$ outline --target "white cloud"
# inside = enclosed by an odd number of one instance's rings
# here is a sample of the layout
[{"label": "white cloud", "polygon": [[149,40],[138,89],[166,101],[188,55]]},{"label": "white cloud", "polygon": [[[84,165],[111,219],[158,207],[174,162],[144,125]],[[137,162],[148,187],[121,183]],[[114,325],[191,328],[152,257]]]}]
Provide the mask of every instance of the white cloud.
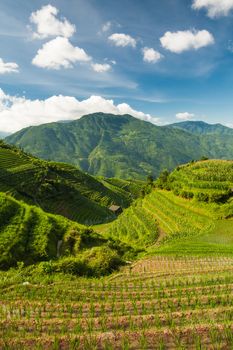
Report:
[{"label": "white cloud", "polygon": [[91,60],[91,57],[87,55],[85,51],[79,47],[75,47],[71,44],[67,38],[62,37],[58,37],[44,44],[41,49],[38,50],[37,55],[33,59],[31,63],[39,67],[50,69],[53,69],[57,70],[63,67],[68,68],[72,67],[74,62],[87,62]]},{"label": "white cloud", "polygon": [[226,127],[233,128],[233,123],[224,123],[222,124],[226,126]]},{"label": "white cloud", "polygon": [[18,68],[19,68],[18,64],[17,64],[13,62],[4,62],[0,57],[0,74],[10,73],[14,73],[19,71]]},{"label": "white cloud", "polygon": [[102,32],[108,32],[110,29],[112,25],[111,21],[106,21],[108,22],[104,23],[101,29]]},{"label": "white cloud", "polygon": [[203,8],[207,10],[207,15],[211,18],[212,18],[230,15],[229,14],[232,9],[233,11],[233,0],[194,0],[192,6],[193,9],[198,10],[203,9]]},{"label": "white cloud", "polygon": [[98,112],[110,113],[119,115],[126,114],[130,114],[137,118],[155,123],[159,122],[158,118],[154,118],[150,115],[133,109],[132,107],[125,103],[116,105],[113,100],[108,99],[98,96],[92,96],[86,100],[78,101],[75,97],[59,95],[50,97],[50,98],[43,100],[31,100],[21,97],[12,96],[5,94],[3,90],[0,89],[0,130],[6,132],[14,132],[30,125],[36,125],[63,120],[79,119],[82,115]]},{"label": "white cloud", "polygon": [[183,31],[171,32],[169,31],[165,33],[163,37],[160,38],[160,41],[163,47],[164,48],[170,51],[178,54],[188,50],[197,50],[203,47],[210,45],[214,43],[214,39],[213,35],[206,30],[197,31],[195,30],[186,30],[188,31]]},{"label": "white cloud", "polygon": [[94,71],[100,73],[109,72],[107,71],[111,70],[111,65],[106,63],[104,64],[93,63],[92,65],[91,65]]},{"label": "white cloud", "polygon": [[188,120],[192,119],[195,115],[191,113],[187,112],[181,112],[183,113],[178,113],[176,114],[176,118],[180,120]]},{"label": "white cloud", "polygon": [[143,60],[146,62],[151,63],[155,63],[162,59],[163,57],[163,56],[160,52],[156,51],[152,48],[144,47],[142,50],[143,56]]},{"label": "white cloud", "polygon": [[65,17],[60,20],[56,18],[59,12],[57,8],[49,4],[49,5],[44,6],[39,10],[32,13],[30,17],[30,22],[36,26],[36,32],[33,33],[33,37],[38,39],[42,39],[46,38],[50,36],[62,36],[68,38],[72,36],[76,30],[75,25],[71,24]]},{"label": "white cloud", "polygon": [[136,40],[129,35],[122,33],[115,33],[110,36],[107,38],[111,41],[117,46],[126,47],[126,46],[130,46],[134,48],[136,47]]}]

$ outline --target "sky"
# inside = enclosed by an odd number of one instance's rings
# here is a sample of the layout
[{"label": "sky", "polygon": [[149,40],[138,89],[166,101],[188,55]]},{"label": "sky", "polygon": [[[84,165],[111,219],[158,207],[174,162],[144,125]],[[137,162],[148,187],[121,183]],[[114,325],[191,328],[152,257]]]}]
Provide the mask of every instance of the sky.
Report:
[{"label": "sky", "polygon": [[160,125],[187,120],[202,120],[209,123],[221,123],[233,128],[233,0],[59,0],[43,1],[39,0],[1,0],[0,5],[0,131],[11,133],[28,126],[60,120],[67,120],[79,118],[85,114],[99,111],[117,114],[129,113],[138,118]]}]

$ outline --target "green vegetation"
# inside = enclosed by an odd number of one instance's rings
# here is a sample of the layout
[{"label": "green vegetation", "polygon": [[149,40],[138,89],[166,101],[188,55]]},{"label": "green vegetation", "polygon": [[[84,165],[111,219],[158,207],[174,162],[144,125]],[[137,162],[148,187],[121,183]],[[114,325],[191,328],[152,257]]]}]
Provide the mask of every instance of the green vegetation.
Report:
[{"label": "green vegetation", "polygon": [[100,113],[96,113],[68,123],[54,123],[26,128],[6,138],[7,142],[21,147],[26,151],[44,159],[51,159],[55,161],[71,163],[88,173],[101,176],[129,179],[144,179],[149,175],[158,176],[163,169],[173,170],[179,164],[186,163],[193,159],[199,159],[204,155],[211,158],[233,159],[233,130],[224,126],[213,127],[206,124],[213,132],[205,133],[196,132],[190,133],[190,129],[185,130],[174,126],[166,126],[160,127],[147,122],[141,121],[128,115],[120,116]]},{"label": "green vegetation", "polygon": [[[31,265],[40,261],[47,261],[61,257],[66,257],[75,262],[78,258],[85,266],[89,260],[92,250],[99,246],[95,262],[100,259],[102,254],[107,263],[106,253],[111,259],[111,251],[113,255],[116,250],[111,250],[110,245],[122,253],[122,248],[116,244],[108,242],[88,228],[68,220],[63,217],[45,213],[39,208],[25,204],[14,199],[9,196],[0,193],[0,268],[6,269],[12,266],[16,266],[20,262],[26,265]],[[76,271],[77,275],[84,274],[81,268]],[[60,258],[58,263],[61,268],[62,261]],[[104,269],[99,262],[99,270]],[[101,251],[103,245],[105,245],[105,249]]]},{"label": "green vegetation", "polygon": [[100,276],[111,273],[124,263],[124,259],[135,257],[135,251],[129,246],[119,241],[111,239],[106,239],[89,228],[71,221],[63,217],[46,213],[36,206],[30,206],[7,195],[0,193],[0,269],[6,270],[12,267],[17,267],[22,272],[40,276],[44,274],[67,273],[79,276]]},{"label": "green vegetation", "polygon": [[173,191],[177,195],[187,198],[193,198],[198,201],[211,203],[226,204],[220,208],[215,206],[215,210],[220,211],[222,216],[225,210],[225,217],[229,217],[233,216],[233,161],[206,160],[206,161],[195,162],[179,167],[168,177],[165,185]]},{"label": "green vegetation", "polygon": [[[180,166],[170,174],[166,171],[163,171],[155,183],[158,188],[153,190],[142,199],[138,199],[131,207],[126,210],[111,224],[96,229],[105,236],[116,238],[131,245],[135,248],[147,249],[149,251],[157,254],[162,252],[176,254],[205,254],[205,252],[214,253],[233,254],[233,220],[225,220],[232,218],[233,208],[233,194],[232,190],[233,186],[233,161],[224,161],[210,160],[208,161],[193,162],[184,166]],[[226,233],[220,236],[219,231],[220,226],[226,229]],[[205,197],[201,194],[205,193]]]},{"label": "green vegetation", "polygon": [[125,267],[119,274],[99,279],[76,278],[71,275],[45,273],[39,276],[28,271],[18,269],[0,274],[0,348],[21,350],[30,349],[78,349],[212,349],[232,349],[233,343],[232,331],[233,301],[232,289],[233,279],[233,259],[224,257],[210,257],[200,258],[188,257],[178,258],[162,256],[158,256],[141,260],[130,267]]},{"label": "green vegetation", "polygon": [[141,187],[141,183],[130,181],[123,181],[112,179],[107,180],[103,179],[99,180],[93,177],[83,173],[73,166],[62,163],[49,162],[40,160],[29,155],[12,146],[8,146],[2,142],[0,145],[0,192],[4,192],[29,204],[37,205],[45,211],[56,214],[62,215],[74,221],[89,225],[109,221],[115,218],[114,214],[107,209],[112,203],[125,207],[129,206],[132,201],[139,195]]},{"label": "green vegetation", "polygon": [[[41,161],[14,148],[2,144],[0,148],[0,192],[0,224],[0,349],[65,349],[200,349],[231,349],[233,345],[232,327],[233,307],[232,289],[233,281],[233,200],[233,161],[202,160],[177,167],[171,174],[165,169],[155,182],[150,174],[145,182],[121,180],[116,178],[90,177],[68,164]],[[100,207],[106,211],[108,203],[119,200],[125,207],[133,201],[114,221],[101,220],[102,224],[86,227],[64,217],[45,212],[39,207],[48,203],[56,205],[59,195],[63,196],[66,210],[77,194],[90,203],[81,209],[87,220],[97,214]]]}]

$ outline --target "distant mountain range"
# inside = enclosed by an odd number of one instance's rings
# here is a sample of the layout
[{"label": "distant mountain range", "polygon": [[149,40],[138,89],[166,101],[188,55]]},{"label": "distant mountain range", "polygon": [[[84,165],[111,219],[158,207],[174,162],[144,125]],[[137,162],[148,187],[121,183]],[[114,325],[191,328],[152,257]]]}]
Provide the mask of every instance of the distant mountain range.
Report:
[{"label": "distant mountain range", "polygon": [[91,174],[108,177],[131,178],[143,179],[149,174],[156,176],[165,168],[171,170],[179,164],[188,162],[193,159],[199,159],[203,156],[222,159],[233,159],[233,130],[220,124],[212,125],[202,122],[190,121],[172,124],[167,126],[157,126],[147,122],[139,120],[129,115],[118,116],[110,114],[94,113],[73,121],[65,123],[59,122],[30,127],[24,129],[6,138],[6,142],[16,145],[36,156],[46,159],[74,164],[82,170]]},{"label": "distant mountain range", "polygon": [[170,125],[170,126],[187,131],[194,134],[203,135],[210,135],[214,134],[223,135],[227,135],[232,136],[233,134],[233,129],[229,128],[218,123],[219,124],[209,124],[202,121],[185,121],[183,122],[175,123]]}]

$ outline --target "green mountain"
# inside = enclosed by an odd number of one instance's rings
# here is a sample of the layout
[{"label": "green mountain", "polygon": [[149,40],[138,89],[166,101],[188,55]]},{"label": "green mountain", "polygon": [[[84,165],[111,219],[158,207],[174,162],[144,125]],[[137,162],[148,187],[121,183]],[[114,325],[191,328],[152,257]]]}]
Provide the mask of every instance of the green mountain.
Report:
[{"label": "green mountain", "polygon": [[[67,123],[54,123],[26,128],[6,138],[8,143],[14,144],[39,157],[56,161],[70,163],[91,174],[109,177],[144,179],[149,174],[156,176],[165,168],[171,170],[179,164],[188,162],[193,159],[200,159],[203,155],[213,158],[233,159],[233,142],[232,129],[218,126],[218,133],[214,132],[209,134],[199,133],[190,133],[190,130],[182,130],[176,126],[167,126],[159,127],[148,122],[142,121],[128,115],[118,116],[109,114],[95,113]],[[229,132],[221,133],[222,127]]]},{"label": "green mountain", "polygon": [[114,219],[114,214],[107,208],[112,204],[116,204],[123,207],[127,207],[139,194],[142,184],[131,181],[127,181],[112,179],[97,179],[89,175],[85,174],[73,166],[62,163],[49,162],[38,159],[25,153],[13,146],[9,146],[0,141],[0,192],[4,192],[19,200],[31,205],[35,205],[47,212],[62,215],[74,221],[89,225],[108,221]]},{"label": "green mountain", "polygon": [[219,124],[209,124],[202,121],[186,121],[182,122],[176,123],[169,125],[172,127],[187,131],[193,134],[202,135],[210,135],[214,134],[221,135],[228,135],[233,137],[233,129],[229,128],[218,123]]}]

